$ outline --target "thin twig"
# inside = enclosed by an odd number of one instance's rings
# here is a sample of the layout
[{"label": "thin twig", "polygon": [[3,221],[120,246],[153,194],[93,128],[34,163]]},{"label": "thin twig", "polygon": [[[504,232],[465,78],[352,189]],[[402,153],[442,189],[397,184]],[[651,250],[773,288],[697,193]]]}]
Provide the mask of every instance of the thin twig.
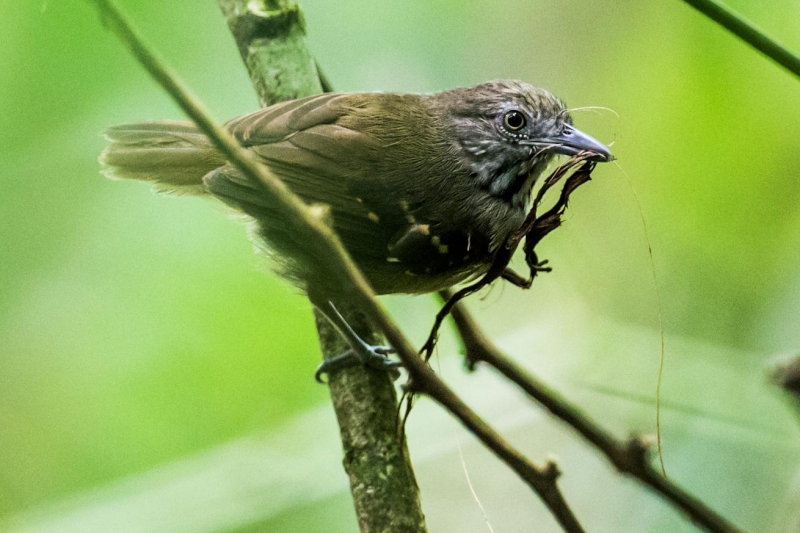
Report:
[{"label": "thin twig", "polygon": [[683,0],[688,4],[719,24],[745,42],[786,69],[800,79],[800,58],[781,44],[772,38],[754,24],[721,2],[714,0]]},{"label": "thin twig", "polygon": [[543,466],[536,465],[507,443],[501,436],[470,409],[420,358],[408,340],[378,302],[368,283],[347,253],[336,235],[323,221],[324,213],[317,213],[302,202],[271,172],[257,161],[254,155],[240,146],[228,132],[218,127],[173,76],[144,44],[130,25],[109,0],[91,0],[97,7],[103,20],[128,48],[150,74],[173,98],[184,111],[208,137],[229,162],[255,183],[261,184],[264,194],[271,194],[277,202],[287,226],[303,234],[308,246],[316,246],[325,251],[330,260],[323,268],[332,279],[340,282],[342,288],[352,296],[352,300],[383,332],[400,357],[409,373],[416,392],[427,394],[451,413],[537,493],[564,530],[569,533],[583,533],[583,529],[561,493],[557,483],[559,472],[555,463],[549,462]]},{"label": "thin twig", "polygon": [[[676,483],[660,474],[647,459],[648,446],[641,439],[635,438],[625,441],[615,437],[566,400],[556,391],[532,375],[501,352],[482,332],[461,302],[454,307],[451,314],[464,344],[468,369],[473,370],[478,363],[486,363],[522,389],[533,399],[554,415],[573,428],[591,444],[604,454],[619,472],[632,476],[651,488],[664,499],[676,507],[698,526],[712,533],[742,533],[742,530],[717,513],[700,500],[679,487]],[[450,291],[440,291],[440,297],[446,301],[451,297]]]}]

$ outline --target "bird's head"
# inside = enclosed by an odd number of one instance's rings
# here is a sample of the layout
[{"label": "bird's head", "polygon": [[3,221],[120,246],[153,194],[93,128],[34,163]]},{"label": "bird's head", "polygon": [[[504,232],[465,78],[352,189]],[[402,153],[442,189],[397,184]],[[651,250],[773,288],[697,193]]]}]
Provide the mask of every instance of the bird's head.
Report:
[{"label": "bird's head", "polygon": [[614,160],[613,156],[604,144],[575,128],[563,102],[546,90],[515,80],[497,80],[469,88],[461,88],[436,94],[434,98],[438,99],[450,130],[448,136],[463,163],[476,180],[478,185],[493,195],[507,200],[515,205],[522,206],[527,202],[532,184],[554,156],[560,154],[572,156],[582,152],[591,152],[590,160],[604,162]]}]

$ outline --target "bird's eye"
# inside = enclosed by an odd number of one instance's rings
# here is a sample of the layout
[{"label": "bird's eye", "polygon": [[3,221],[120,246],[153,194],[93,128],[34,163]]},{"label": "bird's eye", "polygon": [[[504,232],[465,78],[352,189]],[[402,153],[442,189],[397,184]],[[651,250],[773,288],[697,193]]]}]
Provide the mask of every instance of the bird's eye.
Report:
[{"label": "bird's eye", "polygon": [[503,118],[503,123],[506,128],[510,131],[515,132],[520,130],[525,127],[526,123],[526,119],[524,114],[519,111],[513,110],[506,113]]}]

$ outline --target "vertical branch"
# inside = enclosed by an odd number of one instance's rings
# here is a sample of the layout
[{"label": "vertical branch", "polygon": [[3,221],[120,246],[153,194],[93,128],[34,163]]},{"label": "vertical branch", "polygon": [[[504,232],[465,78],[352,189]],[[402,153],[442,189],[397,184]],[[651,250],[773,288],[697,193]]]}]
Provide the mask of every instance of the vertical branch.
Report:
[{"label": "vertical branch", "polygon": [[228,23],[262,106],[266,106],[282,101],[309,96],[323,92],[323,85],[314,59],[306,45],[305,21],[299,6],[288,0],[217,0]]},{"label": "vertical branch", "polygon": [[[426,531],[417,485],[408,452],[397,431],[397,401],[395,388],[386,373],[355,367],[340,371],[331,376],[329,384],[334,408],[338,420],[344,453],[344,467],[349,477],[352,495],[361,533],[422,533]],[[280,101],[299,98],[330,90],[330,85],[322,75],[306,45],[304,19],[299,6],[287,0],[218,0],[263,107]],[[323,316],[315,310],[316,323],[324,358],[333,357],[347,349],[345,342]],[[337,302],[338,309],[363,339],[375,344],[380,343],[380,336],[356,307],[345,302]]]},{"label": "vertical branch", "polygon": [[[419,492],[407,448],[398,431],[396,392],[388,373],[355,366],[337,372],[330,377],[331,396],[339,425],[344,453],[344,467],[348,475],[361,533],[424,533],[426,529],[419,498]],[[316,313],[316,320],[322,346],[327,357],[340,353],[348,348],[344,340],[321,313]],[[347,319],[352,327],[366,341],[373,344],[380,342],[380,335],[372,330],[365,316],[350,305],[339,304],[337,308]]]}]

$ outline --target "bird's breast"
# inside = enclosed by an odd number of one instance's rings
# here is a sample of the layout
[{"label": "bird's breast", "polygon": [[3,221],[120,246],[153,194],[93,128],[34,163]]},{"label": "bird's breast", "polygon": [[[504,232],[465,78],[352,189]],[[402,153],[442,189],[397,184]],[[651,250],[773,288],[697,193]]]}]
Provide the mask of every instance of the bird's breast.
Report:
[{"label": "bird's breast", "polygon": [[[498,237],[504,242],[504,236],[499,236],[491,225],[475,224],[480,219],[462,211],[444,212],[423,202],[414,205],[396,194],[375,199],[359,196],[360,215],[351,212],[334,214],[334,227],[348,250],[378,293],[423,293],[445,288],[486,271],[498,248]],[[355,224],[353,216],[360,216],[360,224]]]}]

